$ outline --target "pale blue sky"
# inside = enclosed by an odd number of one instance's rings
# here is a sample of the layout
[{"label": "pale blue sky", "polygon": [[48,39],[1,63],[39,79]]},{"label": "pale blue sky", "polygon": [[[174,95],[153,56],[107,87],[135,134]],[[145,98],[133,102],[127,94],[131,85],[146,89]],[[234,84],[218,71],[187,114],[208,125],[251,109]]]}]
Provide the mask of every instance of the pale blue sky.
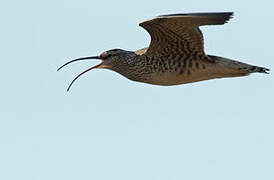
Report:
[{"label": "pale blue sky", "polygon": [[218,0],[164,1],[141,0],[137,1],[92,1],[88,0],[70,1],[36,1],[32,0],[20,1],[13,0],[0,2],[1,65],[0,108],[0,180],[7,180],[162,180],[267,180],[274,179],[274,112],[273,105],[274,79],[272,71],[270,75],[258,74],[240,78],[213,80],[190,84],[170,87],[155,86],[130,81],[116,73],[106,70],[95,70],[85,75],[76,82],[68,94],[65,89],[76,74],[99,62],[93,61],[72,64],[58,73],[56,69],[65,62],[77,57],[95,55],[112,48],[120,48],[134,50],[149,45],[150,36],[138,23],[158,15],[174,13],[222,11],[235,11],[235,16],[229,23],[223,26],[203,27],[206,49],[208,53],[222,56],[273,69],[273,37],[274,23],[273,1],[241,1],[237,0],[223,1]]}]

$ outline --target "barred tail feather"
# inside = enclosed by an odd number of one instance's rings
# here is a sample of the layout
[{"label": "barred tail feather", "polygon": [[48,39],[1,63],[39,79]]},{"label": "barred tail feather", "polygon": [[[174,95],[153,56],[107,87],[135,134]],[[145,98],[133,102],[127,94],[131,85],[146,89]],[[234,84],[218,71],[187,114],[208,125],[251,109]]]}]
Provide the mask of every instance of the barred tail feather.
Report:
[{"label": "barred tail feather", "polygon": [[262,67],[255,66],[251,66],[251,67],[252,68],[248,69],[247,70],[252,73],[255,72],[264,73],[269,74],[268,70],[269,72],[270,70],[270,69]]},{"label": "barred tail feather", "polygon": [[256,73],[254,72],[269,74],[270,69],[263,67],[256,66],[244,63],[230,59],[216,56],[209,55],[210,58],[216,63],[222,66],[224,66],[239,70],[240,71],[246,71],[248,73]]}]

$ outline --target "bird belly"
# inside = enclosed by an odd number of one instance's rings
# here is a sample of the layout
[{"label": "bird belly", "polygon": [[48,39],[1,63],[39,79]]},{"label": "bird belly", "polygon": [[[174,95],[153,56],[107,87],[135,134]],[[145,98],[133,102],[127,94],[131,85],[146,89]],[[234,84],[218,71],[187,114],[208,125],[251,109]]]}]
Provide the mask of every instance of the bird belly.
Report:
[{"label": "bird belly", "polygon": [[173,72],[161,72],[155,73],[150,77],[152,78],[148,79],[146,83],[150,83],[151,84],[168,86],[175,85],[190,83],[195,82],[212,79],[218,78],[235,77],[244,76],[250,74],[245,71],[241,71],[234,69],[224,67],[208,66],[207,68],[203,69],[190,69],[182,71],[185,73]]},{"label": "bird belly", "polygon": [[171,73],[167,72],[168,73],[161,73],[157,75],[153,76],[152,77],[149,81],[148,83],[158,85],[169,86],[183,84],[195,82],[199,81],[206,80],[214,78],[215,77],[203,76],[204,75],[199,76],[199,74],[187,75],[179,75],[175,73]]}]

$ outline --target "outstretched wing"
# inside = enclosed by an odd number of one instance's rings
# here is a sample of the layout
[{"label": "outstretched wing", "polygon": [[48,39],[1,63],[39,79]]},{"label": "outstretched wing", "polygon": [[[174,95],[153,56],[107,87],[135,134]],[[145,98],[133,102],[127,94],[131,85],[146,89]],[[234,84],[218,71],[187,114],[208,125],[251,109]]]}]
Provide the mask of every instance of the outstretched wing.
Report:
[{"label": "outstretched wing", "polygon": [[233,13],[231,12],[225,12],[223,13],[201,13],[179,14],[163,15],[147,21],[142,22],[139,25],[146,29],[149,33],[151,37],[150,45],[145,54],[149,56],[155,56],[164,55],[172,53],[191,54],[195,53],[197,55],[205,55],[204,48],[204,44],[202,32],[200,31],[199,26],[208,25],[220,25],[225,23],[232,17]]}]

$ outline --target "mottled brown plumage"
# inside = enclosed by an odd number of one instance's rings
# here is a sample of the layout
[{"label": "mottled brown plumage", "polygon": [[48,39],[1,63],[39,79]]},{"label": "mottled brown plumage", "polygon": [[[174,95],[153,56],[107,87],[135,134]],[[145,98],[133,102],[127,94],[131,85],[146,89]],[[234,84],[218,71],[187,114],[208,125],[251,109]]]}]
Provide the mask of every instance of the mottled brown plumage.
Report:
[{"label": "mottled brown plumage", "polygon": [[220,25],[225,23],[232,17],[233,13],[229,12],[224,13],[202,13],[180,14],[164,15],[138,24],[148,31],[151,37],[151,41],[149,47],[138,50],[134,52],[119,49],[115,49],[104,52],[98,56],[81,58],[73,60],[63,65],[59,69],[72,62],[89,59],[101,59],[102,63],[85,71],[79,75],[73,80],[68,89],[76,79],[86,72],[94,68],[105,68],[115,71],[132,80],[147,83],[161,85],[174,85],[199,81],[217,78],[244,76],[254,72],[268,73],[269,69],[243,63],[226,58],[216,56],[208,55],[204,52],[204,45],[203,36],[199,26],[210,25]]}]

